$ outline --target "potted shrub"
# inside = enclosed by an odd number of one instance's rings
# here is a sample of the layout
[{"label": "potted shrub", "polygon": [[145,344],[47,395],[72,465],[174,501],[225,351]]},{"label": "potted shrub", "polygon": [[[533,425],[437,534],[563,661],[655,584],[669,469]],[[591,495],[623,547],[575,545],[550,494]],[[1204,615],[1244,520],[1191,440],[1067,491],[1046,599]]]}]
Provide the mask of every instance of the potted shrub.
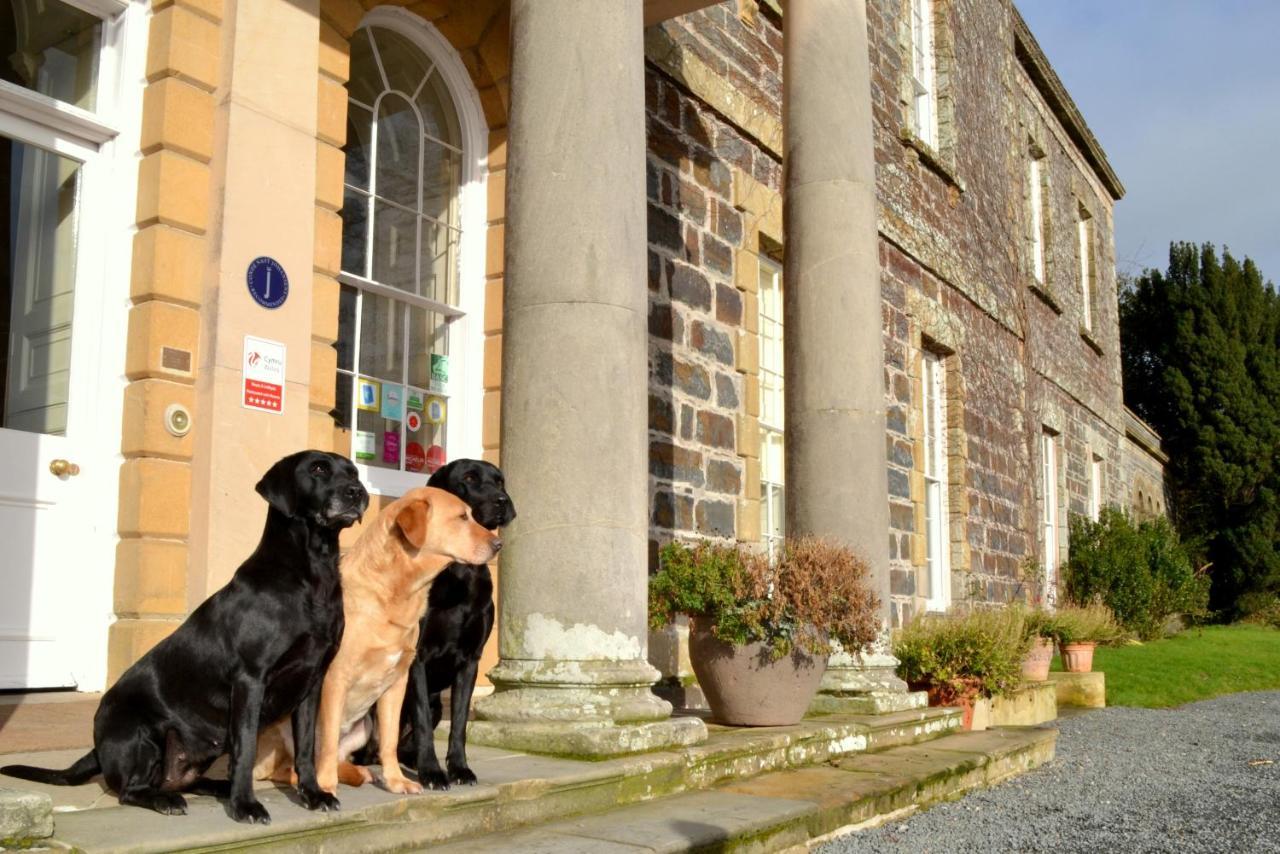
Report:
[{"label": "potted shrub", "polygon": [[1054,650],[1054,615],[1042,609],[1035,609],[1025,613],[1024,632],[1029,648],[1022,658],[1022,673],[1024,680],[1038,682],[1047,681]]},{"label": "potted shrub", "polygon": [[1052,632],[1059,646],[1064,668],[1068,672],[1091,672],[1093,655],[1096,645],[1112,643],[1124,637],[1125,633],[1116,621],[1113,613],[1108,607],[1099,603],[1083,606],[1068,605],[1059,608],[1053,617]]},{"label": "potted shrub", "polygon": [[974,704],[980,699],[1010,693],[1022,682],[1022,660],[1031,644],[1025,628],[1026,615],[1020,608],[977,609],[953,614],[921,614],[895,633],[892,653],[899,659],[898,675],[914,690],[923,690],[928,693],[931,705],[959,706],[964,709],[963,728],[972,728]]},{"label": "potted shrub", "polygon": [[701,543],[691,547],[674,541],[660,551],[660,570],[649,579],[649,614],[651,627],[661,629],[681,613],[690,617],[690,661],[716,721],[732,725],[773,726],[794,724],[804,716],[825,672],[831,638],[839,641],[847,650],[860,651],[876,639],[879,627],[879,601],[867,584],[867,565],[850,550],[816,538],[790,538],[774,558],[742,547]]}]

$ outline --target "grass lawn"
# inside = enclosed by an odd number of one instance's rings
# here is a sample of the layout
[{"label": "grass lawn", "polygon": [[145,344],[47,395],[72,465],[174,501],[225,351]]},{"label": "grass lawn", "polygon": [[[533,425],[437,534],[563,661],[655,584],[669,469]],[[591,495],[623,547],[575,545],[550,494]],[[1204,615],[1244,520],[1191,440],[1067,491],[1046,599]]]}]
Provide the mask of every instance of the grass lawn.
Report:
[{"label": "grass lawn", "polygon": [[[1280,630],[1256,625],[1237,624],[1190,629],[1172,638],[1135,645],[1096,649],[1093,668],[1106,673],[1106,701],[1109,706],[1168,707],[1236,692],[1280,689]],[[1060,660],[1055,656],[1052,669],[1061,670]]]}]

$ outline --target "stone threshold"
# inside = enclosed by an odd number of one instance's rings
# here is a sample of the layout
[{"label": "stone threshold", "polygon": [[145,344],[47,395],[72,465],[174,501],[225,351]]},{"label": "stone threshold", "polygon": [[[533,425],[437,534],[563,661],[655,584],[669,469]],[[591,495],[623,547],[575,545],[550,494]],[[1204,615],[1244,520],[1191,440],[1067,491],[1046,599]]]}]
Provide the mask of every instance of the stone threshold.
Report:
[{"label": "stone threshold", "polygon": [[[761,774],[843,760],[860,754],[891,750],[941,737],[958,730],[961,717],[959,709],[927,708],[886,715],[814,717],[792,727],[743,729],[708,725],[708,741],[692,747],[595,762],[531,755],[478,746],[468,747],[469,757],[482,785],[413,796],[397,796],[372,786],[340,789],[343,811],[333,814],[311,813],[296,803],[292,792],[264,784],[257,793],[273,817],[271,826],[240,825],[227,818],[223,804],[209,797],[189,797],[189,815],[170,817],[135,808],[118,806],[97,781],[82,787],[50,787],[0,777],[0,785],[42,791],[54,799],[54,837],[41,843],[49,847],[94,852],[214,851],[247,848],[277,851],[348,850],[372,851],[395,850],[467,839],[710,788],[724,782],[736,785]],[[77,757],[65,750],[58,755],[5,756],[1,760],[63,765]]]},{"label": "stone threshold", "polygon": [[1054,758],[1057,731],[1049,728],[1010,728],[951,734],[925,744],[895,747],[876,754],[854,756],[817,766],[765,774],[752,779],[522,830],[454,842],[434,849],[447,854],[621,854],[625,852],[748,851],[808,851],[814,841],[838,837],[891,820],[1038,767]]}]

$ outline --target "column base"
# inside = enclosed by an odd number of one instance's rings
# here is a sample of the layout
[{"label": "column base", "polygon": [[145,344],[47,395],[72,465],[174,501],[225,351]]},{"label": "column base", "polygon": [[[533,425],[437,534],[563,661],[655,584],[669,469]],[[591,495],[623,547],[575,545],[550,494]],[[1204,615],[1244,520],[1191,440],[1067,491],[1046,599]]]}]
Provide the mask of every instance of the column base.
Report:
[{"label": "column base", "polygon": [[586,758],[601,758],[687,746],[701,742],[707,737],[706,725],[696,717],[671,718],[671,704],[654,695],[650,689],[660,674],[645,661],[606,661],[504,660],[488,675],[495,686],[494,693],[476,701],[476,718],[468,727],[468,738],[475,743],[520,751]]},{"label": "column base", "polygon": [[928,703],[925,692],[910,692],[906,683],[896,675],[897,659],[883,650],[865,653],[854,657],[840,648],[831,655],[819,692],[810,707],[811,714],[884,714],[926,707]]},{"label": "column base", "polygon": [[630,754],[664,750],[695,745],[707,739],[707,730],[701,719],[693,717],[678,717],[665,720],[639,724],[622,724],[605,722],[557,723],[511,722],[475,720],[468,727],[468,740],[478,744],[518,751],[586,759],[601,759]]}]

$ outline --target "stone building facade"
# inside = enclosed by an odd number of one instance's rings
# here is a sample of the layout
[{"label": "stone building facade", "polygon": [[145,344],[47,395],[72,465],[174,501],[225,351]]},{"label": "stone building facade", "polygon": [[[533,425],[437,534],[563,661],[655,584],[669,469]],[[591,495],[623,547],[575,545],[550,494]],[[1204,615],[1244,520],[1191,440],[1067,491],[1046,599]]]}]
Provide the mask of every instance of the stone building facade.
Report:
[{"label": "stone building facade", "polygon": [[[586,726],[561,745],[588,752],[696,737],[650,694],[644,611],[645,574],[661,541],[699,536],[776,546],[788,527],[835,537],[865,552],[892,623],[924,609],[1029,596],[1031,568],[1064,555],[1067,515],[1128,498],[1113,272],[1112,205],[1124,189],[1034,40],[1008,0],[809,0],[786,8],[764,0],[96,0],[35,17],[32,0],[0,0],[6,55],[18,58],[0,90],[0,154],[10,162],[10,210],[35,212],[5,226],[8,304],[54,286],[68,315],[45,329],[34,315],[10,312],[10,344],[55,334],[53,369],[39,382],[7,375],[47,416],[43,432],[5,423],[0,527],[14,546],[5,586],[27,591],[0,610],[0,688],[99,687],[109,683],[227,580],[257,539],[264,510],[252,488],[270,462],[306,446],[353,456],[379,507],[423,479],[440,458],[483,457],[503,464],[520,511],[497,575],[502,616],[484,666],[499,689],[475,732],[529,746],[528,706]],[[872,659],[861,677],[849,661],[832,666],[841,685],[891,686],[892,659]],[[264,351],[277,371],[273,405],[249,381]],[[287,293],[253,276],[259,268],[287,273]]]},{"label": "stone building facade", "polygon": [[[1027,565],[1046,561],[1046,498],[1053,503],[1051,550],[1065,559],[1067,518],[1102,503],[1126,503],[1130,488],[1121,456],[1124,431],[1115,291],[1112,206],[1124,192],[1098,144],[1018,14],[1009,2],[932,3],[939,108],[935,141],[927,143],[911,130],[910,1],[874,0],[868,4],[885,358],[886,445],[890,504],[889,548],[894,621],[960,601],[999,602],[1040,594]],[[663,23],[646,33],[649,140],[650,457],[653,538],[702,536],[753,541],[761,539],[761,426],[759,268],[782,258],[781,17],[770,4],[721,5]],[[939,407],[943,468],[945,594],[931,568],[925,452],[924,361],[932,355],[945,393]],[[1028,163],[1041,160],[1045,270],[1037,281],[1031,259]],[[1085,325],[1080,229],[1085,229],[1090,311]],[[1044,441],[1052,442],[1051,488],[1046,492]]]}]

